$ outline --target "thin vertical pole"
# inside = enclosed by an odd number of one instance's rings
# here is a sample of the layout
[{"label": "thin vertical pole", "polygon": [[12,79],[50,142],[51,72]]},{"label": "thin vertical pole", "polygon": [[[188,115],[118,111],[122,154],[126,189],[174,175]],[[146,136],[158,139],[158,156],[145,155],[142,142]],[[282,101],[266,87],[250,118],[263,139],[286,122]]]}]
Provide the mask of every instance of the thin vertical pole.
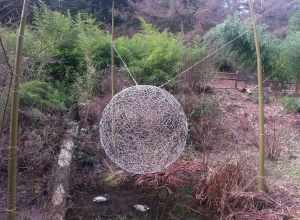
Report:
[{"label": "thin vertical pole", "polygon": [[23,44],[26,21],[27,5],[29,1],[25,0],[23,2],[23,6],[20,24],[17,39],[16,52],[16,56],[13,76],[12,80],[11,99],[10,137],[9,147],[8,168],[8,210],[7,220],[16,220],[16,195],[17,159],[17,150],[18,128],[18,111],[19,107],[18,96],[19,78],[21,74],[22,56]]},{"label": "thin vertical pole", "polygon": [[[111,34],[111,87],[112,97],[115,95],[116,91],[116,83],[115,64],[115,25],[115,17],[114,19],[115,13],[115,0],[112,0],[112,14],[111,23],[112,27]],[[115,148],[116,143],[115,134],[115,110],[113,107],[112,111],[113,115],[112,126],[112,135],[113,145]]]},{"label": "thin vertical pole", "polygon": [[182,20],[181,23],[181,36],[183,41],[184,39],[185,31],[184,33],[185,29],[184,31],[184,24]]},{"label": "thin vertical pole", "polygon": [[238,89],[239,73],[239,71],[236,71],[235,85],[235,89]]},{"label": "thin vertical pole", "polygon": [[115,5],[115,1],[113,0],[112,3],[112,19],[111,24],[112,22],[111,39],[111,73],[111,84],[112,96],[114,96],[116,92],[116,82],[115,65],[115,53],[114,49],[115,45],[115,22],[114,17]]},{"label": "thin vertical pole", "polygon": [[254,9],[254,5],[253,0],[249,0],[250,11],[252,20],[253,30],[254,35],[256,52],[257,62],[257,72],[258,86],[259,114],[259,165],[258,182],[258,186],[257,184],[258,191],[265,191],[265,156],[264,135],[264,96],[263,83],[263,79],[262,64],[261,59],[260,42],[259,37],[257,33],[256,21]]}]

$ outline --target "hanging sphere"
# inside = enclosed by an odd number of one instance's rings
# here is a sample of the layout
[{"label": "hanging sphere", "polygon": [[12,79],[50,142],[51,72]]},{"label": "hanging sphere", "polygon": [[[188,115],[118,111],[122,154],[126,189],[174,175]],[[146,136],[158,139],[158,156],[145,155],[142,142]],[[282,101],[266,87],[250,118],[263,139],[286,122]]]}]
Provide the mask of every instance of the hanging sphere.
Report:
[{"label": "hanging sphere", "polygon": [[165,90],[154,86],[144,85],[137,85],[123,90],[119,93],[115,95],[105,108],[102,114],[102,118],[100,122],[100,133],[101,143],[108,157],[121,168],[131,173],[140,174],[160,172],[178,159],[185,147],[188,130],[187,119],[182,107],[175,97]]}]

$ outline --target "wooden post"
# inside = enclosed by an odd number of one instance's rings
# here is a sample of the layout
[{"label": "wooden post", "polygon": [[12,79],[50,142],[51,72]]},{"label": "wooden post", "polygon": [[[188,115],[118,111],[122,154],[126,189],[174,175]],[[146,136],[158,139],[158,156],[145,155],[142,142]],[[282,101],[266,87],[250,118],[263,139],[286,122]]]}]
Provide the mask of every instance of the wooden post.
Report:
[{"label": "wooden post", "polygon": [[236,71],[235,85],[235,89],[238,89],[239,73],[239,71]]},{"label": "wooden post", "polygon": [[254,35],[256,52],[257,58],[257,68],[258,90],[259,112],[259,165],[258,182],[258,186],[257,184],[258,191],[265,191],[266,186],[265,183],[265,156],[264,135],[264,97],[263,80],[263,76],[261,59],[261,55],[259,37],[257,33],[256,22],[255,14],[254,9],[254,5],[253,0],[249,0],[250,11],[252,20],[253,30]]},{"label": "wooden post", "polygon": [[23,6],[20,24],[17,38],[16,53],[14,71],[12,79],[12,83],[11,96],[10,94],[11,100],[10,137],[9,147],[8,166],[8,202],[7,213],[8,211],[7,218],[9,220],[16,220],[16,190],[17,182],[16,184],[17,170],[17,151],[18,129],[18,113],[19,105],[18,98],[19,78],[21,74],[22,60],[22,55],[24,35],[25,27],[26,23],[27,3],[30,1],[23,0]]},{"label": "wooden post", "polygon": [[183,41],[184,39],[185,32],[184,27],[184,23],[182,19],[181,24],[181,35]]},{"label": "wooden post", "polygon": [[115,45],[115,26],[114,15],[115,5],[115,1],[113,0],[112,3],[112,18],[111,24],[112,22],[111,39],[111,84],[112,98],[115,95],[116,91],[116,82],[115,65],[115,53],[114,49]]}]

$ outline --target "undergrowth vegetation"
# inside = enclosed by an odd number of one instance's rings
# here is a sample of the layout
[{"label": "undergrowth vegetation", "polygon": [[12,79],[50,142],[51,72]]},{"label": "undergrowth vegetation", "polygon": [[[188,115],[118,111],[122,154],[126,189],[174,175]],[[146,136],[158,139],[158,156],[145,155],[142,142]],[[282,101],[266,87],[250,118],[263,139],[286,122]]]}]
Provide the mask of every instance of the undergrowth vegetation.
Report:
[{"label": "undergrowth vegetation", "polygon": [[282,98],[282,102],[285,108],[288,112],[293,112],[297,113],[298,111],[300,114],[300,99],[297,97],[289,97],[287,96]]},{"label": "undergrowth vegetation", "polygon": [[[203,213],[203,219],[215,219],[213,216],[218,213],[219,219],[284,219],[288,217],[287,212],[283,211],[283,207],[288,204],[283,205],[276,201],[285,197],[284,193],[278,189],[278,193],[270,192],[268,195],[264,192],[256,192],[254,187],[255,179],[255,172],[252,167],[250,162],[244,159],[243,162],[229,162],[214,166],[209,166],[206,162],[194,161],[180,161],[170,166],[166,171],[155,174],[149,174],[137,177],[135,183],[138,186],[146,190],[155,190],[159,196],[165,188],[166,190],[165,194],[170,195],[163,198],[159,197],[156,199],[169,205],[163,211],[164,216],[160,219],[168,219],[167,216],[178,216],[178,208],[185,210],[192,210],[198,214],[198,218]],[[186,206],[182,205],[182,201],[190,201],[191,205],[194,201],[212,212],[199,212]],[[278,211],[274,213],[270,212],[271,209]],[[182,219],[186,217],[183,214]]]},{"label": "undergrowth vegetation", "polygon": [[48,83],[40,81],[35,80],[24,83],[20,86],[19,93],[20,101],[21,105],[33,107],[36,107],[42,109],[64,110],[65,108],[64,102],[66,98],[65,99],[64,94],[59,93],[59,90],[55,89]]},{"label": "undergrowth vegetation", "polygon": [[[26,41],[24,54],[27,60],[26,73],[26,81],[35,80],[31,83],[25,85],[22,91],[24,104],[35,104],[36,106],[49,105],[49,100],[39,94],[40,90],[31,88],[47,83],[46,90],[50,87],[54,89],[55,93],[51,98],[51,104],[59,103],[59,109],[63,105],[68,107],[79,100],[85,100],[99,94],[97,88],[104,77],[104,73],[110,68],[111,56],[111,36],[99,26],[94,18],[86,14],[80,14],[73,16],[50,10],[44,7],[35,10],[32,24],[28,29],[25,36]],[[137,80],[141,84],[150,84],[159,85],[175,76],[180,66],[183,65],[183,58],[198,59],[204,54],[204,49],[199,47],[189,48],[185,46],[180,38],[166,31],[160,32],[151,25],[141,19],[141,31],[130,37],[120,37],[116,39],[116,45],[118,52],[125,61]],[[8,28],[2,28],[3,38],[10,53],[13,57],[16,35],[15,31]],[[118,55],[115,60],[119,68],[124,67]],[[124,69],[123,74],[128,76]],[[28,100],[32,97],[31,101]]]},{"label": "undergrowth vegetation", "polygon": [[[75,103],[102,94],[104,89],[99,88],[110,68],[111,56],[111,35],[100,26],[94,18],[87,14],[80,13],[76,15],[66,14],[49,10],[46,6],[35,8],[32,25],[28,27],[25,36],[25,49],[24,54],[26,58],[25,75],[25,81],[39,81],[47,83],[55,90],[58,95],[52,98],[57,100],[53,103],[62,103],[67,107]],[[203,36],[204,41],[192,41],[197,43],[189,42],[188,46],[184,43],[183,38],[167,31],[159,31],[140,17],[140,30],[131,37],[121,36],[116,39],[116,63],[121,73],[128,76],[120,57],[125,61],[139,84],[145,84],[160,85],[172,78],[185,67],[204,57],[206,53],[219,48],[226,43],[231,42],[216,58],[213,62],[216,68],[222,70],[241,71],[247,73],[255,72],[255,51],[253,35],[249,26],[237,16],[228,18]],[[288,33],[286,39],[278,39],[268,32],[266,27],[259,25],[259,35],[261,40],[262,58],[263,67],[266,78],[281,81],[282,83],[295,80],[300,81],[299,72],[300,42],[298,21],[300,16],[298,11],[290,20]],[[13,59],[16,37],[16,31],[2,25],[1,31],[5,44]],[[236,40],[236,36],[242,36]],[[296,87],[300,90],[300,86]]]},{"label": "undergrowth vegetation", "polygon": [[179,39],[174,35],[166,31],[162,32],[157,31],[152,25],[147,23],[141,19],[142,25],[142,31],[136,34],[132,38],[124,37],[117,40],[117,47],[121,55],[128,64],[129,67],[136,76],[139,83],[144,84],[150,84],[159,85],[175,76],[179,69],[179,67],[183,65],[183,56],[186,59],[191,59],[194,57],[200,58],[204,53],[203,48],[187,48],[180,39]]},{"label": "undergrowth vegetation", "polygon": [[[218,69],[222,70],[224,69],[237,70],[248,73],[255,72],[256,62],[255,44],[250,24],[249,26],[237,16],[227,18],[223,23],[218,25],[207,33],[204,37],[205,44],[211,49],[218,48],[225,44],[228,44],[217,57],[215,64]],[[299,71],[299,64],[298,60],[300,55],[299,51],[300,44],[299,29],[298,25],[300,16],[297,16],[298,11],[290,20],[288,36],[284,39],[280,39],[274,36],[268,31],[266,26],[259,25],[258,30],[258,34],[260,39],[262,64],[264,73],[267,79],[278,80],[284,83],[285,82],[298,79]]]}]

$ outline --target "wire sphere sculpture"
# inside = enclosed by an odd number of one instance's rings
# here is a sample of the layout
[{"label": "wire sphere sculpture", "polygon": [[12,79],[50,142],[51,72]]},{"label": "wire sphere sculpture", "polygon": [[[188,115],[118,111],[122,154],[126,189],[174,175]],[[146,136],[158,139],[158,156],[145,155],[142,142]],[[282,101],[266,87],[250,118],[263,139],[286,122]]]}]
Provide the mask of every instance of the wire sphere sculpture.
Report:
[{"label": "wire sphere sculpture", "polygon": [[119,93],[115,95],[103,111],[100,123],[100,133],[101,143],[105,152],[111,160],[123,169],[131,173],[138,174],[142,174],[160,172],[178,159],[185,147],[188,131],[188,126],[187,119],[182,107],[175,97],[168,92],[158,87],[147,85],[137,85],[123,90]]}]

